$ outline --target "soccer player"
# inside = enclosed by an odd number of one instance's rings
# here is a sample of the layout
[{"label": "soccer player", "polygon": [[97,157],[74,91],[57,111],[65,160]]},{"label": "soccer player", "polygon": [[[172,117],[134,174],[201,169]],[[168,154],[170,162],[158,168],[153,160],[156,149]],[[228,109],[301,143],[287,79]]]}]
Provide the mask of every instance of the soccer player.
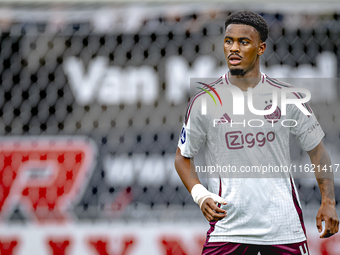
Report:
[{"label": "soccer player", "polygon": [[[175,158],[175,167],[182,181],[210,224],[202,254],[277,254],[309,254],[299,198],[290,172],[282,171],[290,165],[289,142],[289,134],[292,133],[305,151],[309,154],[311,161],[315,166],[315,175],[321,192],[322,202],[316,217],[316,224],[322,239],[328,237],[338,232],[339,222],[335,208],[334,181],[330,158],[322,142],[324,134],[311,109],[306,103],[288,103],[285,110],[274,99],[274,93],[279,94],[292,86],[269,77],[260,71],[260,56],[265,52],[268,33],[268,25],[260,15],[249,11],[239,11],[229,16],[225,22],[224,52],[229,71],[215,82],[205,85],[203,91],[195,95],[189,102]],[[208,178],[208,190],[200,183],[193,160],[202,144],[205,144],[205,158],[208,169],[219,169],[218,178]],[[246,106],[238,111],[245,114],[234,114],[233,100],[252,98],[253,111]],[[247,169],[263,169],[269,170],[281,168],[278,172],[269,171],[267,175],[237,175]],[[289,100],[301,100],[301,94],[289,92],[285,94]],[[254,113],[254,109],[271,110],[276,111],[261,115]],[[231,165],[236,172],[223,175],[221,169],[227,170]],[[219,104],[215,106],[211,97],[215,97]],[[325,227],[323,230],[321,221],[325,221]],[[233,99],[233,93],[239,97]],[[323,172],[317,169],[327,168]]]}]

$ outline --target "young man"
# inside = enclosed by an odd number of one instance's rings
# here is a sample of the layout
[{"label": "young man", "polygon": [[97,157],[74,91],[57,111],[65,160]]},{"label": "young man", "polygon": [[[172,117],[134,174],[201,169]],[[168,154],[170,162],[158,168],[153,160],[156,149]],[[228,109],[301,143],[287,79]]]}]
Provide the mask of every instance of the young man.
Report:
[{"label": "young man", "polygon": [[[175,160],[175,167],[181,179],[206,218],[210,223],[211,227],[207,234],[207,238],[203,248],[202,254],[275,254],[308,254],[305,231],[301,209],[294,183],[290,173],[285,172],[281,169],[290,165],[289,148],[289,133],[293,134],[303,148],[309,154],[312,164],[321,168],[326,167],[327,171],[315,171],[315,176],[318,182],[322,197],[322,202],[316,218],[317,228],[321,234],[322,228],[321,221],[325,221],[325,228],[320,238],[330,237],[337,232],[339,223],[335,209],[334,186],[333,174],[330,170],[331,163],[330,158],[322,142],[324,134],[308,104],[287,104],[285,113],[279,104],[274,104],[274,92],[278,94],[290,86],[271,78],[260,72],[260,56],[265,52],[268,33],[268,25],[262,17],[253,12],[243,11],[234,13],[227,18],[225,24],[224,52],[229,71],[215,82],[205,86],[204,92],[196,94],[189,102]],[[205,155],[207,165],[214,166],[226,169],[231,166],[235,168],[235,175],[231,174],[208,179],[208,190],[201,184],[196,174],[193,159],[203,142],[206,146]],[[252,97],[253,108],[269,110],[277,105],[276,111],[261,116],[255,114],[245,106],[244,114],[234,114],[232,93],[239,89],[246,99]],[[280,171],[271,175],[237,175],[243,170],[254,166],[281,167]],[[300,93],[286,93],[289,99],[301,99]],[[219,96],[220,105],[212,105],[211,95]]]}]

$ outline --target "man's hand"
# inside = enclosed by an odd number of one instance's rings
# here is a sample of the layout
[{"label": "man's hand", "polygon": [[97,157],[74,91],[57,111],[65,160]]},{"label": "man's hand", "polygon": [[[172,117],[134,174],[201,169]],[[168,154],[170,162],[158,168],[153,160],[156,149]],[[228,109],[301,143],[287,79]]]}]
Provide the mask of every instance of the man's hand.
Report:
[{"label": "man's hand", "polygon": [[[209,197],[204,200],[201,206],[201,210],[206,219],[210,222],[211,221],[217,221],[222,219],[226,217],[227,216],[227,212],[217,206],[216,205],[213,199]],[[225,202],[224,204],[226,204]]]},{"label": "man's hand", "polygon": [[334,203],[322,203],[318,211],[316,218],[316,223],[319,233],[323,232],[322,231],[322,221],[325,221],[325,228],[323,233],[321,234],[320,238],[326,238],[331,236],[338,232],[339,226],[339,220],[336,212]]},{"label": "man's hand", "polygon": [[191,193],[194,201],[198,204],[201,209],[201,210],[208,221],[220,220],[226,217],[226,211],[216,206],[216,203],[226,205],[227,203],[224,199],[216,194],[213,193],[208,191],[202,184],[197,184],[192,188]]}]

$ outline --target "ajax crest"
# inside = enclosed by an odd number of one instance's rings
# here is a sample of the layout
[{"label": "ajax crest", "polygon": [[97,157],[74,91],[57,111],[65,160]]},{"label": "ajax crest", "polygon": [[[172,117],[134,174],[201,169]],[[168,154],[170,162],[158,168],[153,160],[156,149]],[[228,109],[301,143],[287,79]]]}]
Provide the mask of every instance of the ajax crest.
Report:
[{"label": "ajax crest", "polygon": [[[279,107],[277,105],[277,107],[273,113],[266,115],[264,115],[264,117],[267,121],[275,123],[278,122],[281,117],[281,111]],[[268,105],[263,109],[266,110],[267,110],[271,108],[272,106],[272,104]]]}]

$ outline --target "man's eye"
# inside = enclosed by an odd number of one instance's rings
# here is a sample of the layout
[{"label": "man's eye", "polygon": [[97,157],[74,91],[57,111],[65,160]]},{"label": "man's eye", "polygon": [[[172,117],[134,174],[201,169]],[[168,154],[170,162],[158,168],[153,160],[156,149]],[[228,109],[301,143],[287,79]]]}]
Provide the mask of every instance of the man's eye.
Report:
[{"label": "man's eye", "polygon": [[232,43],[232,42],[233,41],[229,40],[224,41],[229,44]]},{"label": "man's eye", "polygon": [[248,45],[250,43],[246,41],[242,41],[242,43],[241,41],[242,45]]}]

